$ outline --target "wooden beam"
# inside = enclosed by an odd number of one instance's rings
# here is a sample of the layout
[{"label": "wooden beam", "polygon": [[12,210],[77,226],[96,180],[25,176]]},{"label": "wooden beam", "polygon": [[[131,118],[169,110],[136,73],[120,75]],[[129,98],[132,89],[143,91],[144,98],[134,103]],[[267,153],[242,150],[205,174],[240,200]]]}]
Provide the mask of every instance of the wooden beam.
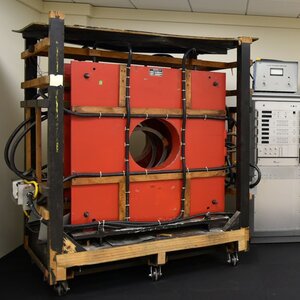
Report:
[{"label": "wooden beam", "polygon": [[187,178],[186,182],[185,193],[185,198],[184,217],[189,217],[190,215],[191,196],[191,178]]},{"label": "wooden beam", "polygon": [[111,177],[96,177],[80,178],[76,178],[72,179],[72,184],[70,185],[85,185],[102,184],[121,183],[123,176],[113,176]]},{"label": "wooden beam", "polygon": [[[65,46],[64,51],[65,58],[91,60],[96,57],[105,62],[113,62],[126,63],[128,58],[128,54],[124,52],[101,50],[85,48],[80,48]],[[181,68],[182,64],[182,58],[166,57],[155,56],[144,54],[133,54],[132,60],[134,64],[163,66],[170,67]],[[195,59],[191,59],[189,66],[194,67],[199,70],[217,70],[237,68],[236,62],[220,62],[210,61]],[[48,50],[49,46],[47,41],[45,41],[40,45],[36,44],[35,51],[26,50],[21,54],[21,58],[25,59],[31,56],[39,55],[40,56],[48,56]]]},{"label": "wooden beam", "polygon": [[[92,178],[94,177],[84,178],[76,178],[72,180],[72,185],[83,185],[100,184],[119,183],[124,180],[124,176],[114,176],[112,177],[98,177]],[[160,174],[138,175],[130,175],[130,182],[143,182],[150,181],[171,180],[182,179],[182,173],[174,173],[170,174]],[[207,172],[195,172],[187,173],[187,178],[190,179],[195,178],[199,178],[216,177],[225,176],[225,171],[209,171]]]},{"label": "wooden beam", "polygon": [[48,270],[47,269],[41,261],[37,256],[33,250],[27,245],[25,248],[25,249],[33,261],[42,272],[43,274],[45,279],[48,280],[49,274]]},{"label": "wooden beam", "polygon": [[37,211],[41,216],[44,220],[49,220],[50,216],[49,210],[43,206],[37,205],[36,204],[36,209]]},{"label": "wooden beam", "polygon": [[48,17],[50,18],[54,18],[62,20],[64,20],[65,16],[64,13],[63,13],[59,11],[55,11],[53,10],[49,12]]},{"label": "wooden beam", "polygon": [[[54,276],[49,276],[49,283],[50,285],[54,285],[56,282],[61,281],[67,280],[67,272],[66,268],[62,267],[57,265],[56,256],[58,255],[57,252],[56,252],[51,249],[49,249],[49,255],[50,265],[49,265],[51,272]],[[73,252],[72,254],[74,254]],[[66,253],[65,255],[67,255]]]},{"label": "wooden beam", "polygon": [[226,92],[226,96],[236,96],[237,94],[237,90],[227,90]]},{"label": "wooden beam", "polygon": [[67,272],[66,268],[58,267],[56,267],[55,275],[56,279],[56,281],[64,281],[68,279],[70,278],[68,277],[67,276]]},{"label": "wooden beam", "polygon": [[73,253],[77,252],[76,247],[76,245],[66,237],[64,237],[63,242],[63,253]]},{"label": "wooden beam", "polygon": [[44,88],[48,86],[50,82],[50,77],[48,76],[42,76],[31,80],[25,81],[21,83],[21,87],[22,89],[33,88]]},{"label": "wooden beam", "polygon": [[251,37],[243,36],[239,37],[238,36],[239,42],[239,44],[244,43],[250,44],[254,42],[253,41],[257,40],[256,39]]},{"label": "wooden beam", "polygon": [[31,56],[35,56],[42,52],[48,52],[48,48],[50,44],[50,40],[48,37],[43,39],[34,45],[33,49],[27,49],[21,53],[21,59],[25,59],[31,57]]},{"label": "wooden beam", "polygon": [[119,182],[119,220],[125,220],[125,206],[126,202],[125,193],[125,179],[123,176],[122,178]]},{"label": "wooden beam", "polygon": [[125,107],[126,103],[125,97],[126,95],[126,65],[120,65],[120,69],[119,84],[119,106],[121,107]]},{"label": "wooden beam", "polygon": [[[126,112],[125,107],[109,107],[87,106],[73,106],[72,109],[74,112],[85,113],[108,113],[125,114]],[[131,110],[131,115],[138,114],[152,114],[173,115],[182,115],[182,109],[152,108],[136,108],[132,107]],[[187,109],[187,115],[196,115],[219,116],[225,116],[226,114],[224,110],[205,110],[191,109]]]},{"label": "wooden beam", "polygon": [[[50,78],[47,74],[46,76],[42,76],[31,80],[25,81],[21,83],[21,87],[22,89],[35,88],[44,88],[49,86],[50,80]],[[68,81],[64,81],[64,88],[66,88],[70,87],[70,82]]]},{"label": "wooden beam", "polygon": [[[38,101],[34,99],[31,100],[21,101],[20,104],[21,107],[26,109],[27,108],[48,108],[48,100],[46,99],[38,99]],[[67,106],[67,105],[68,104],[64,105]]]},{"label": "wooden beam", "polygon": [[63,268],[67,268],[77,266],[92,265],[96,264],[116,261],[153,255],[157,255],[160,253],[165,253],[184,250],[206,247],[235,242],[238,242],[238,251],[247,251],[245,246],[249,240],[249,228],[240,228],[242,229],[225,232],[212,232],[185,237],[178,237],[155,241],[134,244],[132,245],[121,246],[98,250],[58,255],[56,256],[57,266]]},{"label": "wooden beam", "polygon": [[[180,58],[167,57],[153,56],[142,54],[133,54],[133,63],[138,64],[147,65],[168,66],[177,68],[181,68],[182,64],[182,59]],[[190,64],[191,67],[196,67],[202,70],[211,70],[229,69],[237,67],[236,62],[218,62],[201,60],[191,59]],[[89,56],[93,56],[100,57],[102,61],[107,61],[118,62],[116,61],[126,62],[128,57],[128,53],[119,52],[98,50],[90,49]],[[73,49],[65,49],[70,50],[70,55]],[[76,51],[78,55],[81,51]],[[68,56],[68,50],[66,55]]]},{"label": "wooden beam", "polygon": [[157,255],[157,265],[164,265],[166,262],[166,253],[164,252],[159,252]]}]

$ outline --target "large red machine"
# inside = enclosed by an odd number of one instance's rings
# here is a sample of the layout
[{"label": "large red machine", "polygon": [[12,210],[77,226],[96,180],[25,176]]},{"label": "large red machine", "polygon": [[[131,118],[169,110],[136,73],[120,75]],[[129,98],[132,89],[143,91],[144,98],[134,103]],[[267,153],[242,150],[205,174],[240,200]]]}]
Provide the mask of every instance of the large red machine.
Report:
[{"label": "large red machine", "polygon": [[[125,169],[125,146],[124,148],[126,119],[113,117],[85,118],[71,116],[70,125],[70,145],[66,145],[66,154],[70,159],[70,173],[123,173]],[[182,170],[181,154],[181,134],[182,122],[181,118],[136,118],[132,115],[130,127],[130,155],[129,159],[130,173],[148,170]],[[71,87],[70,103],[73,110],[77,107],[95,107],[120,108],[120,92],[122,67],[118,64],[100,63],[72,61],[70,69]],[[130,92],[130,105],[132,109],[147,109],[151,108],[159,110],[182,109],[181,70],[177,69],[132,65],[131,69]],[[130,221],[159,221],[175,219],[180,213],[180,206],[182,182],[181,178],[153,177],[146,181],[135,179],[130,181]],[[119,175],[120,179],[106,183],[71,185],[71,224],[86,223],[99,220],[120,220],[120,203],[125,192],[122,183],[124,176]],[[195,168],[210,168],[224,165],[225,147],[225,121],[205,119],[187,119],[186,130],[186,162],[187,170]],[[194,70],[189,72],[191,77],[191,93],[189,109],[225,111],[225,73],[198,71]],[[191,178],[189,182],[190,198],[189,214],[194,215],[207,212],[224,212],[224,176],[212,177]],[[69,129],[65,127],[67,137]]]}]

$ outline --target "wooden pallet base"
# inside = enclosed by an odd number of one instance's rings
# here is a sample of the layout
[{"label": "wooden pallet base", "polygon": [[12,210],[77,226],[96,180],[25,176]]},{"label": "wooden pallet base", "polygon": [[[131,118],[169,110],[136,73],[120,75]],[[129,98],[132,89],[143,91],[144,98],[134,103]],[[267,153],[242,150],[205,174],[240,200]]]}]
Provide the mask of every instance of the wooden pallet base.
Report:
[{"label": "wooden pallet base", "polygon": [[37,266],[42,272],[45,280],[48,280],[49,276],[49,273],[47,269],[41,261],[37,256],[34,251],[30,248],[28,241],[28,236],[25,236],[24,241],[24,247],[27,252],[29,255],[31,259]]},{"label": "wooden pallet base", "polygon": [[236,243],[237,247],[237,251],[248,251],[249,235],[249,228],[241,228],[241,229],[225,232],[221,231],[198,234],[192,234],[187,236],[169,237],[153,241],[127,245],[123,246],[116,246],[109,248],[79,252],[62,254],[56,255],[55,260],[56,269],[52,270],[55,275],[56,281],[63,281],[67,280],[67,268],[93,265],[120,261],[144,257],[156,257],[148,263],[160,266],[165,264],[167,260],[167,255],[172,252],[222,245]]}]

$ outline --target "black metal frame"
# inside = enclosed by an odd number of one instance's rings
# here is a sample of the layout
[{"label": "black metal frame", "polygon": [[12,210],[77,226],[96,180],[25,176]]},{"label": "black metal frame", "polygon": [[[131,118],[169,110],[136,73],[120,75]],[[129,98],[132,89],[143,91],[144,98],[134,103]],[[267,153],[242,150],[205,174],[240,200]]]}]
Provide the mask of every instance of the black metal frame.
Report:
[{"label": "black metal frame", "polygon": [[236,186],[237,208],[241,212],[240,219],[240,227],[249,227],[249,176],[250,148],[250,71],[250,43],[241,41],[237,49],[237,123],[237,171]]},{"label": "black metal frame", "polygon": [[[37,77],[37,57],[31,57],[31,58],[25,61],[24,74],[24,78],[25,80],[29,80],[33,79]],[[35,136],[33,128],[31,131],[31,167],[35,169]],[[33,98],[36,94],[37,90],[35,88],[31,88],[29,89],[25,89],[24,94],[24,99],[25,104],[29,103]],[[25,39],[25,49],[29,49],[33,47],[36,43],[38,39],[32,38],[29,38]],[[34,108],[30,108],[30,118],[35,118],[35,110]],[[26,118],[25,114],[23,118]],[[26,143],[24,146],[26,147]],[[25,164],[26,166],[26,161]]]},{"label": "black metal frame", "polygon": [[[48,207],[50,215],[51,216],[48,223],[48,240],[49,248],[58,253],[61,253],[63,244],[63,212],[64,208],[63,195],[64,188],[63,183],[63,167],[64,145],[64,131],[63,127],[64,121],[64,89],[63,85],[64,63],[64,20],[59,18],[50,18],[49,23],[49,37],[51,41],[49,51],[48,70],[50,78],[50,84],[48,88],[48,97],[49,101],[48,114],[48,158],[52,158],[48,160],[48,180],[47,184],[48,190]],[[57,82],[53,82],[52,77],[57,78]]]},{"label": "black metal frame", "polygon": [[[48,58],[49,75],[57,80],[51,81],[48,91],[48,100],[43,100],[39,105],[48,108],[48,155],[49,159],[48,166],[48,206],[50,217],[48,224],[48,249],[57,253],[62,253],[64,231],[63,226],[63,211],[64,207],[63,190],[63,134],[64,94],[63,79],[59,85],[59,75],[63,76],[64,66],[64,43],[73,41],[78,44],[86,45],[90,42],[85,40],[85,36],[83,28],[65,28],[63,19],[57,18],[50,18],[49,25],[38,25],[36,30],[29,30],[25,28],[22,32],[26,49],[31,48],[41,37],[50,36],[50,46]],[[240,220],[240,227],[249,227],[249,117],[250,83],[249,75],[250,63],[250,42],[242,39],[216,40],[211,43],[203,38],[197,41],[196,52],[203,53],[227,53],[227,49],[237,48],[237,172],[236,193],[237,209],[241,211]],[[167,43],[163,49],[169,49],[171,43],[175,47],[176,39],[170,37],[169,41],[164,37],[156,36],[139,35],[138,40],[147,39],[148,48],[137,48],[146,53],[149,49],[156,50],[162,42]],[[36,57],[31,57],[25,60],[25,81],[35,78],[37,74],[37,62]],[[36,89],[25,89],[25,100],[21,107],[31,107],[32,116],[34,116],[34,108],[37,104],[31,101],[36,93]],[[179,48],[185,52],[192,47],[191,40],[179,39],[181,43]],[[34,168],[35,147],[34,132],[32,132],[32,163]],[[100,38],[109,38],[107,43],[109,44],[112,33],[103,33]],[[97,36],[95,32],[87,29],[89,38]],[[130,36],[132,43],[137,42],[132,32]],[[111,49],[118,48],[112,41]],[[149,48],[150,42],[154,42],[154,46]],[[101,45],[107,45],[104,39]],[[51,256],[48,252],[48,264]],[[201,41],[204,47],[201,51]],[[207,52],[202,50],[207,48]],[[66,31],[66,39],[64,34]]]}]

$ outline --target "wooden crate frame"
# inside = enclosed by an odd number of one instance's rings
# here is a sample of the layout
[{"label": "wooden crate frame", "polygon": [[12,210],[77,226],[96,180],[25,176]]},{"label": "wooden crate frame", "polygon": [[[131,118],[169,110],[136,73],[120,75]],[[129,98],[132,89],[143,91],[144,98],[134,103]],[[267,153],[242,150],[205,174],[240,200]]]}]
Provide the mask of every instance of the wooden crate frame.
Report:
[{"label": "wooden crate frame", "polygon": [[[48,221],[48,235],[46,249],[46,257],[39,256],[32,248],[28,238],[31,233],[25,230],[24,243],[26,249],[43,272],[50,285],[67,279],[67,269],[76,266],[81,266],[116,261],[144,256],[155,255],[157,265],[165,264],[167,253],[189,249],[234,243],[238,245],[237,251],[244,251],[248,250],[249,234],[249,121],[250,83],[249,79],[250,57],[250,45],[257,39],[248,37],[229,38],[184,37],[180,36],[96,28],[84,28],[64,25],[64,15],[59,12],[49,12],[49,25],[39,24],[32,24],[19,31],[25,40],[25,51],[20,55],[25,62],[25,81],[21,84],[24,91],[24,100],[21,104],[24,109],[24,119],[34,118],[39,124],[41,117],[41,108],[48,108],[48,155],[51,159],[48,165],[48,179],[47,186],[48,208],[41,207],[40,212]],[[63,80],[64,66],[64,58],[84,59],[91,60],[101,58],[102,61],[125,63],[128,55],[121,46],[115,51],[98,50],[65,46],[65,42],[86,45],[86,40],[91,41],[97,35],[99,39],[109,32],[116,39],[123,41],[128,39],[134,42],[136,38],[143,39],[145,47],[136,52],[159,52],[161,48],[166,52],[171,51],[170,45],[182,45],[181,51],[188,50],[192,42],[201,47],[203,53],[213,53],[226,54],[228,49],[237,49],[237,62],[219,62],[207,61],[194,58],[189,60],[189,66],[199,70],[216,70],[237,68],[237,91],[226,91],[228,96],[237,95],[237,165],[236,202],[237,208],[240,212],[240,229],[226,232],[212,233],[178,238],[172,238],[156,241],[92,251],[76,252],[76,246],[64,234],[62,217],[64,208],[63,193],[63,136],[64,84]],[[27,169],[34,168],[41,182],[41,129],[40,124],[27,134],[25,140],[25,163]],[[156,57],[143,54],[133,54],[133,64],[153,64],[158,66],[181,67],[182,59],[167,57]],[[37,78],[37,56],[47,56],[49,75]],[[48,100],[33,100],[37,88],[48,86]],[[74,110],[81,112],[100,112],[101,108],[92,108],[78,107]],[[150,113],[182,113],[178,111],[155,111]],[[80,184],[80,179],[76,179],[73,184]],[[68,243],[68,247],[70,253],[64,253]],[[217,112],[206,111],[208,115]],[[197,112],[189,111],[191,115]],[[149,42],[155,38],[153,44]],[[141,113],[137,110],[132,113]],[[180,52],[178,48],[173,51]],[[118,108],[123,112],[124,108]]]}]

